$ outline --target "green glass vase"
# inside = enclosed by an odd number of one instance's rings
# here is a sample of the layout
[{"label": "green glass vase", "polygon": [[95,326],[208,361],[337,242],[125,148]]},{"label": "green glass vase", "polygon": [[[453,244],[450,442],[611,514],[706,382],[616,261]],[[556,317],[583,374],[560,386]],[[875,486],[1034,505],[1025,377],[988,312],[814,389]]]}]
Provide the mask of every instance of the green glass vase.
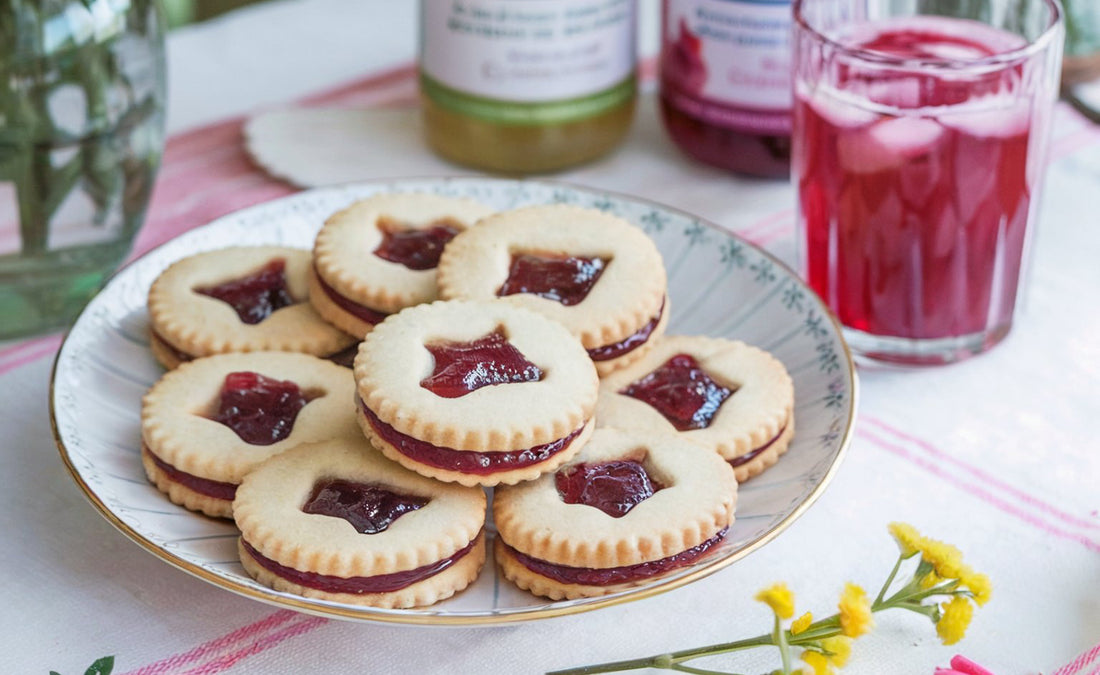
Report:
[{"label": "green glass vase", "polygon": [[68,325],[127,255],[145,214],[163,148],[165,85],[164,19],[157,0],[11,0],[0,4],[0,290],[0,340],[28,335]]}]

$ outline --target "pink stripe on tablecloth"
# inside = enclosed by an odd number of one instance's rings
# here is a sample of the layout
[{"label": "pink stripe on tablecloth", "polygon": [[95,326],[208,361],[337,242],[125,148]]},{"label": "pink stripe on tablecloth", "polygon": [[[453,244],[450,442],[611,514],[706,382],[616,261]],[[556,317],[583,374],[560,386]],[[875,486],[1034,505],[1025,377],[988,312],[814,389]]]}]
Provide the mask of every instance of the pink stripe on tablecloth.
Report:
[{"label": "pink stripe on tablecloth", "polygon": [[195,668],[180,672],[179,675],[212,675],[223,672],[244,659],[267,650],[291,638],[308,633],[328,623],[328,619],[317,617],[309,617],[288,626],[272,634],[257,640],[243,648],[215,659]]},{"label": "pink stripe on tablecloth", "polygon": [[973,465],[955,457],[924,440],[896,428],[877,418],[864,416],[863,421],[899,438],[914,444],[941,460],[949,462],[961,468],[987,484],[1009,493],[1026,503],[1068,524],[1093,529],[1100,529],[1100,522],[1093,521],[1068,513],[1001,480],[995,476]]},{"label": "pink stripe on tablecloth", "polygon": [[964,481],[956,475],[942,468],[940,464],[915,455],[910,450],[875,435],[865,429],[859,432],[859,436],[890,452],[910,461],[961,489],[968,494],[983,501],[1004,513],[1011,515],[1054,536],[1080,543],[1090,550],[1100,553],[1100,543],[1080,534],[1068,531],[1047,522],[1014,504],[994,494],[981,485]]},{"label": "pink stripe on tablecloth", "polygon": [[1092,145],[1095,141],[1100,140],[1100,126],[1090,123],[1090,126],[1058,139],[1052,143],[1048,155],[1048,163],[1052,164],[1072,155],[1079,151]]},{"label": "pink stripe on tablecloth", "polygon": [[273,613],[263,619],[233,631],[223,636],[200,645],[186,652],[181,653],[128,672],[120,675],[165,675],[180,666],[184,666],[207,657],[213,653],[232,647],[247,639],[285,623],[301,615],[289,610],[282,610]]},{"label": "pink stripe on tablecloth", "polygon": [[787,208],[769,215],[751,224],[747,227],[736,230],[736,233],[742,236],[750,236],[759,230],[765,230],[791,219],[792,222],[796,211],[792,208]]},{"label": "pink stripe on tablecloth", "polygon": [[151,227],[142,230],[137,241],[131,258],[139,256],[150,249],[200,225],[208,223],[218,217],[260,202],[294,193],[295,189],[283,183],[268,180],[261,176],[249,175],[229,186],[216,186],[194,196],[197,199],[202,196],[201,202],[175,209],[167,217],[155,219]]},{"label": "pink stripe on tablecloth", "polygon": [[61,341],[60,336],[53,338],[48,344],[40,345],[39,349],[17,356],[1,364],[0,365],[0,376],[10,371],[56,353]]},{"label": "pink stripe on tablecloth", "polygon": [[758,245],[765,248],[777,241],[787,238],[792,235],[795,229],[795,224],[792,222],[787,222],[780,227],[776,228],[757,237],[754,242]]},{"label": "pink stripe on tablecloth", "polygon": [[371,75],[363,79],[346,84],[327,91],[305,97],[299,100],[304,105],[316,106],[336,103],[341,99],[369,87],[378,87],[409,79],[415,79],[416,73],[416,65],[410,62]]},{"label": "pink stripe on tablecloth", "polygon": [[1086,666],[1093,662],[1100,654],[1100,643],[1091,649],[1081,654],[1069,663],[1054,671],[1051,675],[1074,675]]},{"label": "pink stripe on tablecloth", "polygon": [[19,353],[51,341],[60,340],[60,336],[55,333],[50,335],[29,339],[0,350],[0,362]]}]

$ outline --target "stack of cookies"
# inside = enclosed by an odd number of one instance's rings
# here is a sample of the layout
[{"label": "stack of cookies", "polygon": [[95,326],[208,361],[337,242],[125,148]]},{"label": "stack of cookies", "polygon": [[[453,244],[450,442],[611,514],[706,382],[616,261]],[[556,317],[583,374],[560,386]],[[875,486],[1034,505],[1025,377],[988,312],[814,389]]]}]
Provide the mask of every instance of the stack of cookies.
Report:
[{"label": "stack of cookies", "polygon": [[270,246],[204,252],[173,264],[154,282],[148,297],[154,355],[169,371],[144,398],[142,458],[150,480],[175,503],[214,517],[235,518],[243,568],[262,584],[299,595],[390,608],[429,605],[462,590],[477,577],[486,558],[488,496],[496,529],[493,555],[504,577],[537,595],[557,599],[604,595],[638,585],[704,558],[721,542],[733,521],[737,485],[775,464],[794,434],[792,382],[782,364],[766,352],[733,340],[664,335],[671,311],[662,256],[641,229],[602,211],[559,205],[532,206],[499,213],[472,201],[420,194],[381,194],[351,205],[323,224],[312,253]]}]

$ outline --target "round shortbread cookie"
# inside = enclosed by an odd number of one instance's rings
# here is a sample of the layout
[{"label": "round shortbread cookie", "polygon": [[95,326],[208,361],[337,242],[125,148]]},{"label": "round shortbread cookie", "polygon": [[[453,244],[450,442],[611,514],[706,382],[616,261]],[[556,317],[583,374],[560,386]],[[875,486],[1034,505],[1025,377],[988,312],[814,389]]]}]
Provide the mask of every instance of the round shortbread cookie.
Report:
[{"label": "round shortbread cookie", "polygon": [[[437,274],[441,299],[488,299],[507,291],[501,298],[534,310],[567,326],[589,352],[602,376],[639,358],[665,329],[670,308],[666,294],[666,274],[659,251],[643,231],[623,219],[601,211],[565,205],[530,206],[489,216],[476,227],[454,238],[441,257]],[[558,289],[517,290],[523,285],[514,281],[513,273],[519,274],[526,263],[525,256],[549,259],[577,259],[587,278],[595,278],[586,291],[573,290],[584,297],[573,304],[562,303]]]},{"label": "round shortbread cookie", "polygon": [[[299,444],[335,438],[358,438],[362,435],[355,420],[354,380],[349,369],[309,355],[284,352],[259,352],[244,354],[225,354],[197,359],[165,374],[143,398],[142,413],[143,464],[151,481],[176,504],[217,517],[232,517],[231,504],[236,487],[255,465],[272,456]],[[307,401],[297,412],[289,431],[281,440],[265,445],[249,443],[228,426],[216,420],[226,379],[232,373],[256,373],[270,379],[295,383]]]},{"label": "round shortbread cookie", "polygon": [[[314,247],[314,266],[310,281],[311,301],[322,316],[348,333],[360,338],[388,315],[410,306],[437,300],[435,261],[450,237],[467,229],[494,210],[472,200],[419,193],[381,194],[356,202],[327,219],[316,239]],[[430,235],[434,228],[444,228],[440,239],[424,239],[395,244],[393,238],[415,233]],[[409,260],[395,253],[422,252]]]},{"label": "round shortbread cookie", "polygon": [[[497,560],[505,576],[523,588],[554,599],[603,595],[646,582],[677,567],[659,569],[661,562],[674,556],[689,557],[698,548],[700,557],[719,541],[733,521],[737,484],[730,466],[714,453],[702,452],[697,445],[668,434],[642,434],[600,428],[579,454],[552,474],[546,474],[531,482],[495,489],[492,514],[498,531]],[[625,461],[633,471],[644,470],[645,478],[659,489],[622,511],[622,504],[616,516],[590,503],[567,503],[562,481],[594,468],[621,467]],[[584,490],[606,491],[608,482],[626,481],[624,477],[610,478],[605,474],[583,480]],[[521,558],[543,567],[535,569]]]},{"label": "round shortbread cookie", "polygon": [[[365,433],[387,456],[426,476],[468,484],[492,485],[530,479],[569,460],[591,432],[598,382],[596,371],[582,346],[563,326],[538,314],[504,301],[437,302],[410,308],[378,325],[362,343],[354,366],[361,406],[358,418]],[[481,361],[450,362],[451,355],[434,356],[433,351],[470,354],[475,344],[489,341]],[[430,387],[444,374],[459,383],[459,389],[446,396]],[[510,376],[505,361],[516,358],[516,370]]]},{"label": "round shortbread cookie", "polygon": [[[265,461],[245,478],[234,501],[234,516],[241,533],[239,547],[244,568],[261,583],[280,590],[328,600],[390,608],[424,606],[446,598],[466,587],[478,575],[485,558],[486,497],[483,490],[442,483],[417,475],[385,459],[361,437],[303,445]],[[321,490],[329,489],[328,504],[340,512],[308,511]],[[417,501],[420,505],[412,510],[384,510],[392,499]],[[362,491],[383,491],[382,498],[376,493],[363,497]]]},{"label": "round shortbread cookie", "polygon": [[[159,362],[170,369],[192,359],[222,353],[266,351],[298,352],[323,357],[332,356],[352,346],[355,340],[322,319],[309,302],[308,278],[312,257],[309,251],[275,246],[258,246],[221,249],[192,255],[171,265],[152,284],[148,297],[152,352]],[[199,292],[254,275],[275,261],[283,261],[282,282],[291,304],[276,309],[257,323],[245,323],[235,308],[228,303]]]},{"label": "round shortbread cookie", "polygon": [[[793,383],[783,364],[769,353],[741,342],[718,338],[679,336],[663,336],[643,358],[602,381],[597,412],[598,426],[653,433],[671,433],[712,449],[733,466],[739,481],[744,481],[771,466],[787,450],[794,431],[794,392]],[[711,413],[709,423],[702,427],[681,430],[660,410],[641,398],[624,393],[633,386],[640,385],[682,354],[691,357],[714,386],[728,389],[731,393]],[[678,393],[672,389],[664,389],[658,397],[675,401]],[[697,377],[687,385],[692,389],[705,386]]]}]

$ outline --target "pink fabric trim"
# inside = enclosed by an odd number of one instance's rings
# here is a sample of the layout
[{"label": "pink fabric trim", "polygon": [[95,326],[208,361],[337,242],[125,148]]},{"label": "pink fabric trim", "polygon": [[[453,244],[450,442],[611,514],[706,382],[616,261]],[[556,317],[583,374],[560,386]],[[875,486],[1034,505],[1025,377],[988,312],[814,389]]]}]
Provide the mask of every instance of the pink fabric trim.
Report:
[{"label": "pink fabric trim", "polygon": [[218,638],[202,644],[186,652],[172,656],[121,675],[162,675],[169,672],[178,667],[184,666],[207,657],[213,653],[228,647],[285,623],[301,615],[289,610],[281,610],[269,615],[261,620],[238,629]]},{"label": "pink fabric trim", "polygon": [[0,361],[43,344],[57,340],[60,340],[60,336],[56,334],[52,334],[46,336],[29,339],[0,350]]},{"label": "pink fabric trim", "polygon": [[787,208],[763,218],[745,228],[735,231],[742,236],[750,237],[759,231],[767,230],[779,224],[785,224],[789,221],[793,222],[796,212],[794,208]]},{"label": "pink fabric trim", "polygon": [[987,472],[973,465],[958,459],[921,439],[898,429],[877,418],[864,416],[863,421],[879,428],[899,438],[915,444],[941,460],[956,465],[986,483],[1009,493],[1035,508],[1069,524],[1081,527],[1100,530],[1100,522],[1093,521],[1070,514],[1001,480]]},{"label": "pink fabric trim", "polygon": [[942,468],[941,464],[915,455],[907,449],[864,430],[858,434],[863,438],[888,451],[912,462],[961,489],[969,495],[979,499],[1007,514],[1011,515],[1032,525],[1051,535],[1079,543],[1092,551],[1100,553],[1100,543],[1079,534],[1070,532],[1050,524],[1018,506],[995,495],[979,484],[966,482],[956,475]]},{"label": "pink fabric trim", "polygon": [[1086,666],[1093,662],[1100,654],[1100,643],[1091,649],[1083,653],[1069,663],[1054,671],[1051,675],[1074,675]]},{"label": "pink fabric trim", "polygon": [[52,338],[45,344],[41,344],[38,349],[30,352],[21,354],[1,364],[0,365],[0,376],[22,366],[38,360],[44,357],[53,355],[60,346],[61,339],[58,335]]},{"label": "pink fabric trim", "polygon": [[328,619],[317,617],[307,617],[302,620],[272,634],[255,641],[241,649],[217,658],[198,667],[181,672],[179,675],[212,675],[223,672],[244,659],[267,650],[291,638],[308,633],[328,623]]}]

